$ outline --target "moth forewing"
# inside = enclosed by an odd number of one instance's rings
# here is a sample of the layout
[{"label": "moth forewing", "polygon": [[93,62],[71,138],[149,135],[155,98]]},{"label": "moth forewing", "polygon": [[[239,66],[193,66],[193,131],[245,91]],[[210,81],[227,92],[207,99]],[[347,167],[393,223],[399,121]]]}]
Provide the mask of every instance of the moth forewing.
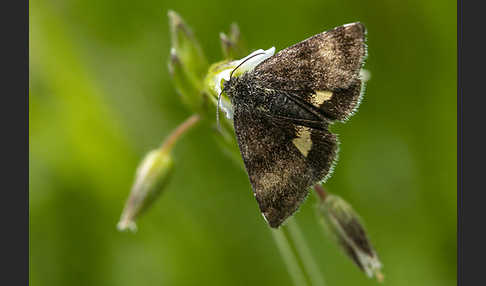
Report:
[{"label": "moth forewing", "polygon": [[231,99],[234,110],[234,125],[239,147],[250,181],[261,211],[271,227],[278,227],[291,215],[296,211],[307,195],[309,187],[327,178],[337,157],[338,147],[337,137],[328,130],[329,124],[336,120],[346,120],[355,110],[361,97],[361,87],[360,72],[366,55],[365,34],[364,24],[359,23],[344,25],[314,36],[283,50],[261,62],[255,68],[225,82],[224,90]]}]

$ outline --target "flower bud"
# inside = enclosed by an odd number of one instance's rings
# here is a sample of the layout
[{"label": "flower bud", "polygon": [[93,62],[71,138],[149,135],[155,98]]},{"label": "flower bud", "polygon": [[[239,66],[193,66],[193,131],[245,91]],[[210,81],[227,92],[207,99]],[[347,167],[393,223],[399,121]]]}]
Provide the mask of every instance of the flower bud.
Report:
[{"label": "flower bud", "polygon": [[168,12],[170,30],[171,32],[171,40],[172,48],[179,58],[185,71],[187,72],[189,77],[192,77],[201,83],[209,65],[198,42],[194,36],[191,30],[177,13],[173,11]]},{"label": "flower bud", "polygon": [[232,49],[234,44],[230,39],[225,33],[221,32],[220,34],[220,38],[222,50],[223,55],[225,59],[233,59]]},{"label": "flower bud", "polygon": [[330,194],[326,194],[322,199],[318,206],[318,215],[325,228],[331,232],[348,257],[350,257],[356,265],[370,277],[375,276],[377,280],[381,282],[383,280],[383,276],[380,271],[382,266],[380,261],[368,238],[364,228],[359,217],[348,203],[338,196]]},{"label": "flower bud", "polygon": [[163,149],[157,149],[148,153],[142,161],[137,170],[134,184],[132,188],[128,199],[126,203],[117,227],[120,231],[128,230],[136,231],[136,226],[135,219],[155,201],[160,193],[168,182],[171,176],[173,168],[173,161],[169,152]]},{"label": "flower bud", "polygon": [[200,91],[199,84],[187,73],[182,64],[182,62],[175,49],[173,47],[171,50],[168,66],[170,76],[171,75],[174,86],[178,94],[181,96],[183,103],[187,105],[192,111],[197,112],[202,108],[203,104],[203,98]]},{"label": "flower bud", "polygon": [[241,45],[240,35],[240,31],[238,26],[235,22],[231,26],[229,36],[224,33],[220,33],[220,37],[223,55],[225,59],[234,59],[243,56],[242,53],[243,49]]}]

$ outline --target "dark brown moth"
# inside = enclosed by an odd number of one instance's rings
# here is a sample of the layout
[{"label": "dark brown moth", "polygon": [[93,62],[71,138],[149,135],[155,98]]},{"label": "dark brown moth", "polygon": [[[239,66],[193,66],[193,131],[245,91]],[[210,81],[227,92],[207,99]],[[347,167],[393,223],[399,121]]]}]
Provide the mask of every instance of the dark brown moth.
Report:
[{"label": "dark brown moth", "polygon": [[335,121],[344,121],[353,114],[361,99],[362,82],[360,72],[366,55],[365,28],[362,23],[353,23],[338,27],[314,36],[281,51],[260,63],[253,69],[237,77],[232,77],[223,83],[223,91],[232,101],[234,112],[234,127],[241,154],[257,201],[263,215],[271,227],[277,228],[291,215],[295,212],[308,194],[308,189],[315,184],[326,180],[330,173],[338,153],[338,138],[327,129]]}]

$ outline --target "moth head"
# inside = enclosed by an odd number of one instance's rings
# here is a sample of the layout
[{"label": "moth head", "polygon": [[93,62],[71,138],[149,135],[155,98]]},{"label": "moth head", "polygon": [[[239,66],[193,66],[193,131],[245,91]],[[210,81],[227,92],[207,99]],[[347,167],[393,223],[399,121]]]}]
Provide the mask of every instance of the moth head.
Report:
[{"label": "moth head", "polygon": [[236,82],[235,78],[230,77],[229,80],[223,80],[222,87],[222,89],[220,95],[220,97],[222,93],[226,94],[229,97],[231,97],[231,91],[234,87]]},{"label": "moth head", "polygon": [[224,81],[223,84],[223,91],[226,89],[224,88],[228,89],[235,84],[236,81],[235,81],[233,76],[235,71],[244,64],[251,59],[257,56],[267,54],[264,52],[259,52],[252,55],[251,55],[245,59],[234,68],[231,72],[228,81]]},{"label": "moth head", "polygon": [[232,98],[239,81],[238,82],[239,77],[230,77],[229,80],[223,80],[221,92],[220,96],[220,98],[222,94],[224,94],[229,98],[231,99]]},{"label": "moth head", "polygon": [[219,118],[219,113],[221,102],[222,94],[224,93],[229,97],[233,96],[231,91],[232,91],[236,83],[237,82],[235,77],[233,77],[234,72],[241,66],[246,62],[256,56],[263,55],[267,54],[264,52],[260,52],[252,55],[248,57],[236,66],[231,72],[229,78],[229,80],[223,80],[223,87],[220,92],[218,96],[217,109],[217,113],[216,117],[217,121],[217,125],[218,129],[220,129]]}]

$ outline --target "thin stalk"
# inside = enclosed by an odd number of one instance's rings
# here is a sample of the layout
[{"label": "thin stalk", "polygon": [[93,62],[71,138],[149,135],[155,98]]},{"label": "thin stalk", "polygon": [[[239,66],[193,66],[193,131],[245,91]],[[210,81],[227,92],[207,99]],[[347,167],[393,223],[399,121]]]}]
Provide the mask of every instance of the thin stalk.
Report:
[{"label": "thin stalk", "polygon": [[321,201],[325,201],[327,196],[327,192],[325,190],[320,184],[315,184],[313,188]]},{"label": "thin stalk", "polygon": [[313,258],[312,254],[302,233],[294,217],[288,219],[287,226],[291,237],[294,242],[295,247],[298,254],[303,264],[305,270],[307,270],[308,277],[311,279],[312,285],[325,286],[326,284],[317,264]]},{"label": "thin stalk", "polygon": [[295,285],[299,286],[304,285],[308,285],[305,276],[304,271],[299,264],[297,258],[294,254],[290,245],[282,229],[271,229],[271,232],[282,257],[287,268],[288,272],[292,279]]},{"label": "thin stalk", "polygon": [[162,151],[169,151],[181,136],[193,127],[196,123],[200,121],[200,115],[196,114],[194,114],[187,119],[182,123],[174,130],[172,132],[166,139],[162,145],[161,148]]}]

